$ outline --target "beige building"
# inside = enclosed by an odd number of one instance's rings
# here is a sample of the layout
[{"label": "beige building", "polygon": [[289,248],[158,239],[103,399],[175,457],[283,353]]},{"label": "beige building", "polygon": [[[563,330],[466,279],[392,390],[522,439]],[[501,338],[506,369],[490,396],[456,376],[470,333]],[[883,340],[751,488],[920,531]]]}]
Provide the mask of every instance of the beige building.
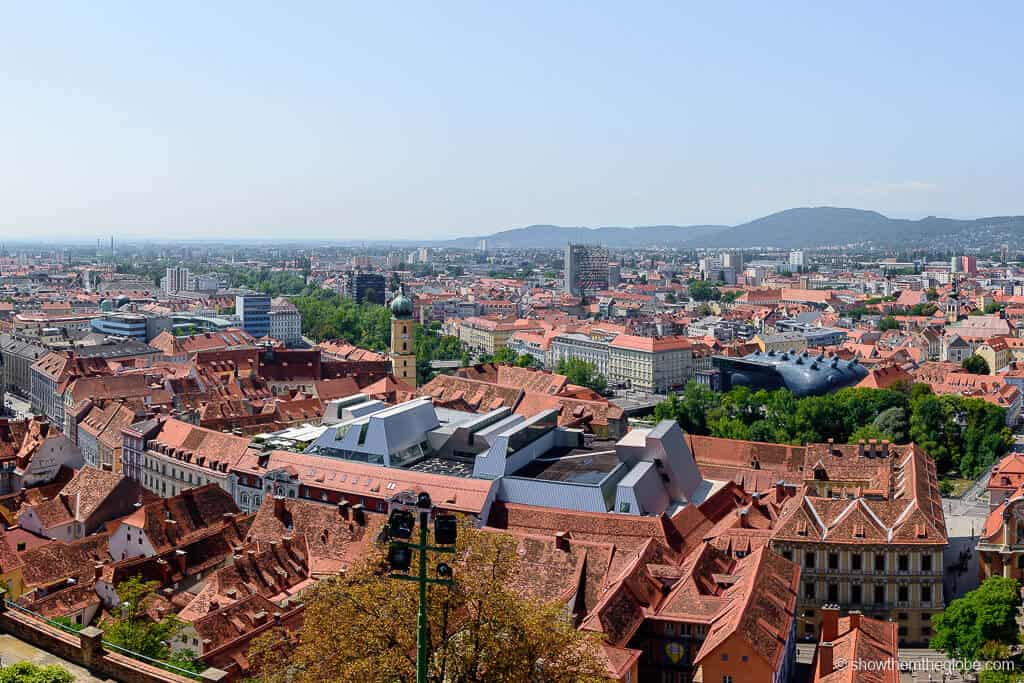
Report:
[{"label": "beige building", "polygon": [[609,343],[608,366],[608,379],[610,383],[627,385],[633,389],[655,393],[664,393],[684,387],[687,382],[694,377],[695,371],[692,341],[685,337],[642,337],[620,334]]},{"label": "beige building", "polygon": [[[767,537],[772,549],[801,566],[798,605],[800,638],[814,638],[818,635],[825,605],[838,605],[842,611],[860,610],[866,616],[896,623],[901,644],[926,644],[932,634],[931,619],[945,607],[943,551],[948,543],[935,463],[916,444],[894,446],[885,441],[845,445],[817,444],[802,446],[746,442],[690,435],[686,438],[701,471],[743,482],[745,489],[758,492],[748,511],[744,529],[732,532],[743,542],[731,541],[734,550],[746,553]],[[765,504],[785,500],[784,507],[768,524],[757,524],[757,513]]]},{"label": "beige building", "polygon": [[773,549],[802,566],[798,610],[804,615],[801,635],[816,636],[821,622],[821,607],[826,604],[838,605],[844,610],[860,610],[867,616],[896,622],[901,644],[925,644],[932,637],[932,617],[944,609],[943,574],[943,550],[948,543],[934,462],[916,446],[891,446],[885,442],[842,446],[819,444],[807,447],[804,459],[804,494],[794,499],[795,507],[780,521],[771,541]]},{"label": "beige building", "polygon": [[536,321],[522,319],[516,320],[502,320],[480,317],[470,317],[460,322],[458,326],[458,337],[470,349],[477,352],[492,355],[497,351],[505,347],[510,337],[517,332],[524,332],[543,333],[543,327]]},{"label": "beige building", "polygon": [[1005,338],[993,338],[977,346],[974,353],[985,360],[989,368],[989,374],[995,375],[1001,369],[1006,367],[1011,361],[1015,360],[1014,355],[1009,346]]},{"label": "beige building", "polygon": [[782,332],[774,334],[756,335],[751,340],[757,344],[762,353],[767,353],[771,351],[778,353],[785,353],[790,351],[794,351],[800,353],[807,349],[807,341],[803,334],[793,332]]}]

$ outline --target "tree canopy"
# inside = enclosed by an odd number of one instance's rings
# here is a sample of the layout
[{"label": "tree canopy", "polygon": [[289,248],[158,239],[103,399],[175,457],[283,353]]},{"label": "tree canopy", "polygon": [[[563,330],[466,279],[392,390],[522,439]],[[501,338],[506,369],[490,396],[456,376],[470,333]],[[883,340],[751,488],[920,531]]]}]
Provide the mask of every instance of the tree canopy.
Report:
[{"label": "tree canopy", "polygon": [[[597,637],[577,630],[565,615],[565,604],[523,598],[512,586],[518,560],[515,541],[507,535],[481,531],[461,524],[455,561],[455,582],[451,588],[433,585],[428,588],[429,661],[429,683],[483,683],[487,681],[572,683],[593,683],[606,680]],[[322,580],[305,594],[306,608],[301,629],[293,637],[279,629],[258,637],[248,653],[255,670],[264,683],[319,683],[332,680],[356,680],[368,683],[411,683],[416,680],[417,587],[414,583],[387,579],[382,548],[377,548],[361,565],[345,574]]]},{"label": "tree canopy", "polygon": [[976,354],[973,354],[963,359],[962,366],[968,373],[979,375],[986,375],[990,374],[990,369],[987,361],[982,357]]},{"label": "tree canopy", "polygon": [[932,624],[934,632],[929,647],[941,650],[954,659],[973,660],[986,659],[985,653],[995,650],[991,644],[1016,645],[1019,637],[1019,629],[1016,622],[1017,610],[1021,603],[1019,583],[1013,579],[996,576],[986,579],[978,588],[951,602],[943,612],[935,615]]},{"label": "tree canopy", "polygon": [[555,371],[559,374],[565,375],[570,383],[590,388],[602,394],[607,388],[607,382],[605,376],[599,373],[595,364],[578,358],[573,358],[560,361]]},{"label": "tree canopy", "polygon": [[720,291],[712,282],[705,280],[691,280],[688,284],[688,292],[691,299],[695,301],[702,301],[717,300],[721,296]]},{"label": "tree canopy", "polygon": [[130,651],[197,673],[202,669],[194,660],[194,652],[187,650],[173,652],[168,643],[184,628],[184,623],[172,616],[155,622],[150,620],[146,614],[145,603],[155,592],[160,585],[154,581],[147,582],[136,576],[117,585],[117,594],[123,606],[119,616],[110,618],[102,624],[105,639]]},{"label": "tree canopy", "polygon": [[926,384],[914,384],[909,392],[903,389],[845,388],[831,394],[798,398],[786,389],[770,391],[738,387],[722,394],[695,382],[690,382],[680,394],[671,394],[654,408],[655,419],[674,419],[689,433],[764,442],[799,444],[824,442],[831,437],[837,443],[857,442],[861,438],[888,439],[896,443],[915,442],[934,458],[941,473],[957,470],[965,476],[973,476],[988,467],[1009,450],[1013,439],[1005,424],[1005,409],[980,399],[953,395],[935,396]]}]

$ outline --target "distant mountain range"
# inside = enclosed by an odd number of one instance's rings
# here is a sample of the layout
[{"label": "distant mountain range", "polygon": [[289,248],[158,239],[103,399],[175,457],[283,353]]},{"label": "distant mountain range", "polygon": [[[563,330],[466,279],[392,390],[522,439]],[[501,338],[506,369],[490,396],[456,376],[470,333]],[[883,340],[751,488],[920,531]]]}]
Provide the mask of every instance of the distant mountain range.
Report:
[{"label": "distant mountain range", "polygon": [[721,225],[610,227],[595,228],[536,225],[506,230],[492,234],[441,241],[419,242],[433,246],[476,248],[483,239],[492,248],[561,248],[568,242],[600,244],[610,247],[648,246],[701,247],[769,247],[796,248],[871,242],[887,246],[992,246],[1024,237],[1024,216],[991,217],[963,220],[930,216],[919,220],[891,219],[875,211],[830,207],[788,209],[736,226]]},{"label": "distant mountain range", "polygon": [[629,227],[606,227],[594,228],[547,225],[534,225],[526,227],[511,229],[485,236],[461,238],[440,243],[447,246],[470,248],[476,248],[480,241],[486,239],[490,248],[562,248],[569,242],[600,244],[611,247],[624,247],[641,245],[660,246],[674,246],[688,241],[708,239],[723,231],[728,230],[728,226],[703,225],[682,227],[668,225]]}]

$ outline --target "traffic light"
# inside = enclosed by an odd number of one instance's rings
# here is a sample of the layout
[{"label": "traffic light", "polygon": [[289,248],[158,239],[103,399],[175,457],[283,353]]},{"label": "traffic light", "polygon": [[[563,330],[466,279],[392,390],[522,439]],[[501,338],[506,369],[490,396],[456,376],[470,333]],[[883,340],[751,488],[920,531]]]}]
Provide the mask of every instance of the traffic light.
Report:
[{"label": "traffic light", "polygon": [[404,545],[395,544],[390,547],[388,555],[388,561],[392,569],[396,571],[406,571],[411,567],[412,553],[410,548]]},{"label": "traffic light", "polygon": [[393,509],[390,515],[388,526],[389,535],[394,538],[407,540],[411,538],[413,529],[415,522],[413,514],[407,510],[397,509]]},{"label": "traffic light", "polygon": [[435,520],[435,543],[438,545],[452,545],[456,543],[457,531],[457,520],[454,514],[439,514]]}]

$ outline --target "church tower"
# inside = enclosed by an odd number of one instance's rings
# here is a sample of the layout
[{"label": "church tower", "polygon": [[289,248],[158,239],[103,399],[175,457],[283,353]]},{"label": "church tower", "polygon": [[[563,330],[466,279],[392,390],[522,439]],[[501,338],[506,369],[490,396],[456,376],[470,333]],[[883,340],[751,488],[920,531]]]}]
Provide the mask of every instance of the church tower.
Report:
[{"label": "church tower", "polygon": [[413,318],[413,305],[411,300],[405,296],[404,285],[397,296],[391,301],[390,308],[392,316],[391,323],[391,350],[392,372],[395,377],[413,387],[417,385],[416,360],[414,346],[415,322]]},{"label": "church tower", "polygon": [[946,302],[946,322],[949,324],[956,323],[959,317],[960,307],[958,279],[954,274],[952,291]]}]

